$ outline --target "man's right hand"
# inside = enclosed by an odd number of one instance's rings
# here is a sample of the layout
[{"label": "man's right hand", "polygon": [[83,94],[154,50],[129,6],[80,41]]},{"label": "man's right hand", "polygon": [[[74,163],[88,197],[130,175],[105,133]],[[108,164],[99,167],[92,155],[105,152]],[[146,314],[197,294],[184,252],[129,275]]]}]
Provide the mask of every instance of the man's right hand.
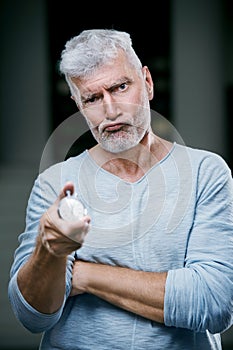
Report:
[{"label": "man's right hand", "polygon": [[60,201],[66,196],[66,192],[68,191],[72,194],[74,191],[74,185],[69,181],[64,187],[60,193],[57,199],[51,207],[45,212],[41,218],[40,223],[40,233],[38,237],[38,243],[44,245],[50,254],[52,254],[58,257],[62,257],[66,256],[81,247],[84,241],[85,236],[89,230],[90,224],[90,217],[86,215],[82,218],[75,221],[67,221],[61,218],[58,213],[58,209]]}]

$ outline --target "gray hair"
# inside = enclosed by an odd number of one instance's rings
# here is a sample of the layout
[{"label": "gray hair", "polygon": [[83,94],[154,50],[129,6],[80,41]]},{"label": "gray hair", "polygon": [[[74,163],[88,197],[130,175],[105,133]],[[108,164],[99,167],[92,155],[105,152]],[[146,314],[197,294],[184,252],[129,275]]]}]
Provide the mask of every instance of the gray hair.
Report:
[{"label": "gray hair", "polygon": [[77,92],[71,80],[72,77],[76,78],[90,75],[97,69],[113,60],[117,55],[120,49],[124,51],[129,61],[135,68],[138,72],[141,71],[142,65],[132,46],[132,41],[130,35],[125,32],[112,29],[93,29],[91,30],[84,30],[79,35],[72,38],[66,42],[64,50],[62,52],[59,68],[61,73],[64,74],[67,82],[71,91],[75,96]]}]

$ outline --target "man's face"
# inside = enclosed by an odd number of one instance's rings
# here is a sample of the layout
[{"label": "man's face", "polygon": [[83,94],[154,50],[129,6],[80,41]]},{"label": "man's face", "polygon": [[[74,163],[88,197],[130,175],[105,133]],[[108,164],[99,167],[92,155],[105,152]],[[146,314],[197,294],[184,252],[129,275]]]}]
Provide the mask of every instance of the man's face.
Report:
[{"label": "man's face", "polygon": [[71,78],[79,90],[80,96],[80,101],[76,101],[80,110],[85,117],[94,137],[104,150],[114,153],[125,151],[137,145],[149,130],[150,126],[150,112],[149,101],[152,95],[148,92],[152,83],[151,77],[147,67],[142,68],[140,75],[129,63],[122,52],[118,57],[108,65],[101,67],[90,76],[84,79],[77,78]]}]

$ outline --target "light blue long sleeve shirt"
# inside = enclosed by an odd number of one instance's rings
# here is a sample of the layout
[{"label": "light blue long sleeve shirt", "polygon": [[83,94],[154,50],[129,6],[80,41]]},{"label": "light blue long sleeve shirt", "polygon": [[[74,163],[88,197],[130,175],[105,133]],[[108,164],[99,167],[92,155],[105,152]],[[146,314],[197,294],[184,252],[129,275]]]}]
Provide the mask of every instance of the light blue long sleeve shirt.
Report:
[{"label": "light blue long sleeve shirt", "polygon": [[[225,161],[214,153],[174,144],[173,148],[164,159],[152,167],[141,179],[134,183],[127,182],[97,166],[87,151],[78,156],[52,166],[39,175],[34,184],[28,203],[25,231],[19,236],[19,245],[16,251],[10,274],[9,295],[11,304],[16,316],[23,325],[32,332],[43,332],[40,350],[58,349],[69,350],[169,350],[221,350],[221,341],[220,334],[232,326],[233,314],[233,185],[231,172]],[[27,261],[35,246],[40,218],[44,212],[55,200],[66,181],[73,181],[79,197],[86,207],[91,218],[91,228],[82,247],[67,258],[66,293],[62,307],[56,313],[49,315],[40,313],[28,304],[20,292],[17,283],[17,274],[21,266]],[[72,265],[75,259],[117,266],[122,266],[137,270],[160,272],[168,271],[165,289],[164,314],[165,324],[160,324],[117,307],[93,295],[87,293],[69,298],[72,282]]]}]

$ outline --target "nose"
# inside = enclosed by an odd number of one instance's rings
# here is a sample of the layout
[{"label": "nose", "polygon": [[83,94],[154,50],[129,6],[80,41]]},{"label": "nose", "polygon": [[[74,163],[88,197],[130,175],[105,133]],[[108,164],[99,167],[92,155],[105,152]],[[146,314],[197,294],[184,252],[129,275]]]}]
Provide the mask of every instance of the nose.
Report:
[{"label": "nose", "polygon": [[115,100],[111,94],[112,93],[106,92],[104,95],[103,102],[103,106],[106,119],[110,119],[112,120],[116,119],[120,112],[119,111],[119,105]]}]

